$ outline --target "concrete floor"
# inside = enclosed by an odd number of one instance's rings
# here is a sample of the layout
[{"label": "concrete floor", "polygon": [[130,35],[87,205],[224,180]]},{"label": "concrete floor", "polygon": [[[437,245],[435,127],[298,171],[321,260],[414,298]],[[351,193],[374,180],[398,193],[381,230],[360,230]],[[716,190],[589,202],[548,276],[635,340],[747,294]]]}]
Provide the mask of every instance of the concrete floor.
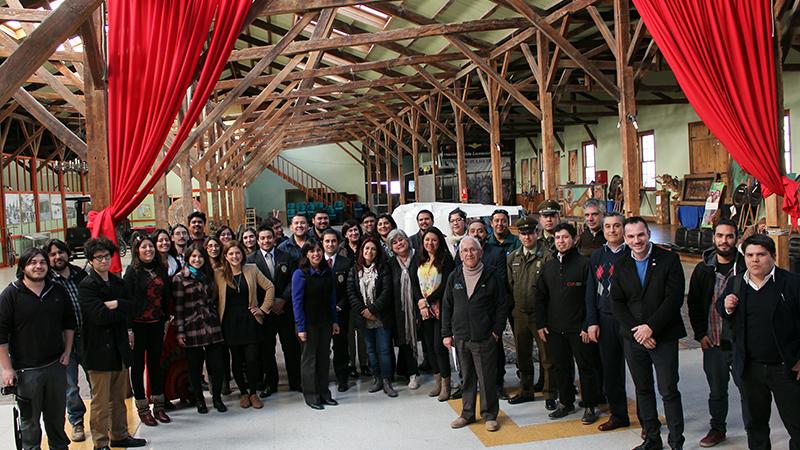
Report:
[{"label": "concrete floor", "polygon": [[[264,410],[239,409],[236,394],[225,398],[230,412],[221,415],[213,410],[207,415],[198,415],[193,408],[184,408],[170,413],[174,423],[155,427],[140,427],[135,435],[148,439],[148,448],[176,450],[279,448],[374,448],[399,449],[424,445],[435,448],[477,448],[500,446],[507,448],[546,449],[553,448],[582,450],[588,447],[615,449],[631,448],[640,443],[638,426],[609,433],[598,433],[595,426],[582,426],[577,413],[559,421],[549,421],[542,401],[513,406],[501,400],[501,431],[491,434],[484,431],[482,424],[460,430],[450,430],[449,424],[460,412],[460,400],[442,404],[426,395],[431,386],[431,376],[423,376],[420,390],[410,391],[402,380],[396,384],[400,396],[394,400],[381,393],[367,393],[368,380],[362,379],[346,393],[337,393],[332,383],[332,392],[341,405],[317,412],[305,406],[300,394],[282,391],[266,399]],[[699,448],[698,443],[708,430],[707,398],[708,389],[702,369],[702,354],[688,338],[683,343],[680,353],[680,388],[684,405],[686,448]],[[728,440],[717,448],[742,449],[747,447],[741,416],[738,391],[731,382]],[[12,405],[8,398],[0,398],[0,450],[14,449],[12,434]],[[788,448],[788,435],[774,407],[771,421],[773,448]],[[506,384],[511,393],[518,384],[514,365],[508,364]],[[13,280],[14,270],[0,268],[0,287]],[[70,446],[74,449],[91,448],[91,442]],[[633,383],[628,378],[628,397],[633,398]],[[683,264],[687,278],[694,264]],[[84,398],[89,392],[82,381]],[[664,426],[662,437],[666,444],[667,434]]]}]

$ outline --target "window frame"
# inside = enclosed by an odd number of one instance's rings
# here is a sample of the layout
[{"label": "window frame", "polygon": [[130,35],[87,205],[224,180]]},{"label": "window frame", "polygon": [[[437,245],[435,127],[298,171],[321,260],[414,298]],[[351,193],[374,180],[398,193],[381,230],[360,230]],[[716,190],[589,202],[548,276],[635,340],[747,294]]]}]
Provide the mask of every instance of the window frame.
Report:
[{"label": "window frame", "polygon": [[[590,180],[586,176],[588,167],[591,167],[594,174],[593,181],[597,182],[596,181],[597,176],[596,173],[597,172],[596,161],[597,144],[596,140],[591,140],[582,142],[581,147],[583,163],[583,184],[589,184]],[[588,164],[586,154],[586,148],[588,145],[592,145],[594,149],[593,152],[593,160],[591,165]]]},{"label": "window frame", "polygon": [[[639,153],[640,177],[641,188],[647,191],[654,191],[658,188],[655,182],[657,162],[657,150],[655,140],[655,134],[653,129],[642,131],[637,133],[638,135]],[[645,161],[644,158],[644,154],[643,141],[645,136],[653,136],[653,159]],[[644,170],[644,165],[647,163],[653,163],[653,186],[649,187],[645,185]]]}]

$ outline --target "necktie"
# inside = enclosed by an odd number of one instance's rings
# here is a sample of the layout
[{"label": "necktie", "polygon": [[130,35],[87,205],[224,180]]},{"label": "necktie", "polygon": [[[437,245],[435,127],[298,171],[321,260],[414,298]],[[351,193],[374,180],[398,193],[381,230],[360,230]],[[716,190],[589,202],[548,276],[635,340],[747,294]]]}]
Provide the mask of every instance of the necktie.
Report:
[{"label": "necktie", "polygon": [[333,268],[334,260],[333,258],[329,258],[327,261],[329,267],[332,268]]},{"label": "necktie", "polygon": [[269,272],[271,277],[274,276],[274,265],[273,256],[271,252],[266,252],[265,254],[265,258]]}]

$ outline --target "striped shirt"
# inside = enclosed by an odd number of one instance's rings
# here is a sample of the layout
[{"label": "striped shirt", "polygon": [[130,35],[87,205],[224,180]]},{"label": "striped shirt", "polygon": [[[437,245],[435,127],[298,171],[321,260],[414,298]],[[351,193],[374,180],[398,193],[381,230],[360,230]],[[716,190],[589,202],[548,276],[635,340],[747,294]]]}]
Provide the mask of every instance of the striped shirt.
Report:
[{"label": "striped shirt", "polygon": [[74,267],[70,267],[70,274],[68,278],[63,277],[57,272],[51,269],[52,281],[62,286],[68,293],[73,309],[75,316],[75,332],[76,336],[80,335],[82,328],[82,317],[78,294],[78,285],[82,278],[84,277],[80,275]]}]

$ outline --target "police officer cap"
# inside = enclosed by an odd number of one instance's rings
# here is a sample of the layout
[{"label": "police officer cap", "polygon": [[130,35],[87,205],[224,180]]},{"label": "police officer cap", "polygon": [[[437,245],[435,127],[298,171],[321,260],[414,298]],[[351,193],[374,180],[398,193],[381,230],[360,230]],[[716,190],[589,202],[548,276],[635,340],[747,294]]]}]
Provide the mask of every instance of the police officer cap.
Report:
[{"label": "police officer cap", "polygon": [[516,226],[520,233],[532,233],[536,231],[537,222],[531,217],[520,218],[516,223]]},{"label": "police officer cap", "polygon": [[546,200],[539,204],[538,209],[538,214],[559,214],[561,209],[560,205],[557,201],[553,200]]}]

